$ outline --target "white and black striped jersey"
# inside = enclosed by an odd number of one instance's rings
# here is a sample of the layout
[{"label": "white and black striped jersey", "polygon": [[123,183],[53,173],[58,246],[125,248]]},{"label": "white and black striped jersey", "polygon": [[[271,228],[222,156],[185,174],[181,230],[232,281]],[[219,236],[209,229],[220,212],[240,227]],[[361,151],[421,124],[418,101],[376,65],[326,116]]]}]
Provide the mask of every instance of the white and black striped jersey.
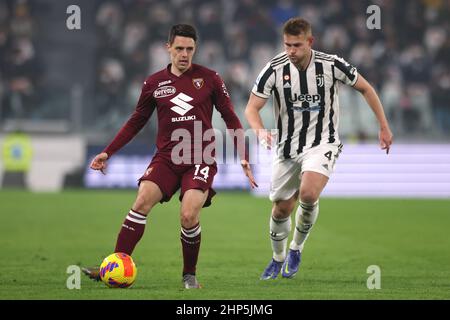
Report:
[{"label": "white and black striped jersey", "polygon": [[356,83],[358,75],[356,68],[337,56],[323,53],[312,49],[311,61],[305,71],[299,70],[289,59],[286,53],[281,53],[274,57],[261,71],[252,90],[253,94],[266,99],[274,94],[274,114],[279,132],[277,153],[279,157],[292,158],[312,147],[322,144],[331,143],[340,143],[338,132],[339,119],[338,80],[343,83],[352,86]]}]

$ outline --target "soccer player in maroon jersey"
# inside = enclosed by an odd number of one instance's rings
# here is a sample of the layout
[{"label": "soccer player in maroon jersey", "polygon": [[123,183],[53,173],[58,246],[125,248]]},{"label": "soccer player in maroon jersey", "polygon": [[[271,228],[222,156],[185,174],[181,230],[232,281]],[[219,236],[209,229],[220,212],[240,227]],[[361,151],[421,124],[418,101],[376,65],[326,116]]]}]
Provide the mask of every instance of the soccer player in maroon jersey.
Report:
[{"label": "soccer player in maroon jersey", "polygon": [[[180,196],[181,206],[180,214],[183,261],[183,282],[186,289],[201,287],[196,278],[196,269],[201,239],[201,230],[199,219],[201,207],[208,207],[215,192],[211,187],[217,168],[215,162],[198,156],[210,142],[200,142],[201,148],[191,143],[191,154],[188,163],[179,163],[179,159],[174,159],[173,150],[179,142],[172,139],[173,130],[180,129],[194,137],[194,129],[201,124],[202,133],[212,128],[213,105],[221,114],[229,130],[242,130],[242,126],[234,111],[228,92],[220,76],[216,72],[191,62],[196,49],[197,33],[191,25],[179,24],[171,28],[167,45],[171,63],[164,69],[148,77],[144,83],[140,97],[134,112],[110,144],[92,160],[91,168],[104,172],[107,160],[130,141],[145,125],[156,109],[158,118],[157,151],[144,174],[139,180],[139,187],[137,197],[122,226],[116,243],[115,252],[122,252],[131,255],[136,245],[144,233],[147,215],[156,204],[168,201],[177,190],[181,188]],[[245,144],[238,151],[244,173],[248,178],[252,188],[257,187],[246,155]],[[98,268],[84,268],[83,271],[92,278],[99,280]],[[235,141],[235,147],[239,144]]]}]

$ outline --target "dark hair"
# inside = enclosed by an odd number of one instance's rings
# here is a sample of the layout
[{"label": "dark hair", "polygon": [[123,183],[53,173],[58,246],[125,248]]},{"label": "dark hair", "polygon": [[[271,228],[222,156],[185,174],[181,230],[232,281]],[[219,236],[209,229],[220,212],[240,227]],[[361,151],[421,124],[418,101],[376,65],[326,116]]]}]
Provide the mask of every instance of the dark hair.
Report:
[{"label": "dark hair", "polygon": [[292,18],[287,21],[284,25],[283,29],[283,33],[296,36],[301,34],[303,33],[308,36],[308,35],[312,35],[312,31],[311,24],[307,21],[304,19],[300,18],[296,17],[298,18]]},{"label": "dark hair", "polygon": [[196,43],[197,39],[197,34],[196,30],[193,26],[186,24],[176,24],[178,25],[173,25],[170,30],[168,41],[170,45],[173,43],[176,36],[180,36],[192,38]]}]

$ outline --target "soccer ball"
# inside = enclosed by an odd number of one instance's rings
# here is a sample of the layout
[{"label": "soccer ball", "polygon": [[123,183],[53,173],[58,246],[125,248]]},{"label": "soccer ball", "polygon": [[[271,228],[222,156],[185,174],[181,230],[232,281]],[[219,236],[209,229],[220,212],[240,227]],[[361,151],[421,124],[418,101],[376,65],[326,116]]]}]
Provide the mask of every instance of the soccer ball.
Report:
[{"label": "soccer ball", "polygon": [[108,287],[115,288],[126,288],[132,285],[136,278],[137,273],[137,269],[132,257],[124,253],[113,253],[104,259],[100,267],[100,275],[101,279]]}]

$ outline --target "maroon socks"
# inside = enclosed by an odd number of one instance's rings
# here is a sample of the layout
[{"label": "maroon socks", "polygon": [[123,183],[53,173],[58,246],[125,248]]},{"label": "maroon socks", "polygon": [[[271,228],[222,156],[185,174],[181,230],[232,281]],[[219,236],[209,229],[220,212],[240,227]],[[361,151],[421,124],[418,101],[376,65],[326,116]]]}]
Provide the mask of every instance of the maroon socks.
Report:
[{"label": "maroon socks", "polygon": [[182,227],[180,237],[182,246],[183,258],[183,275],[187,274],[187,273],[195,275],[200,246],[201,240],[201,228],[199,223],[193,227],[189,229]]},{"label": "maroon socks", "polygon": [[136,245],[143,235],[146,223],[146,216],[133,210],[130,210],[123,224],[119,233],[116,245],[115,252],[122,252],[131,255]]},{"label": "maroon socks", "polygon": [[[114,252],[122,252],[131,255],[136,245],[142,237],[144,233],[146,222],[146,216],[133,210],[130,210],[120,230]],[[188,274],[195,274],[201,240],[201,228],[199,223],[190,229],[182,227],[180,237],[182,246],[183,260],[183,275]]]}]

